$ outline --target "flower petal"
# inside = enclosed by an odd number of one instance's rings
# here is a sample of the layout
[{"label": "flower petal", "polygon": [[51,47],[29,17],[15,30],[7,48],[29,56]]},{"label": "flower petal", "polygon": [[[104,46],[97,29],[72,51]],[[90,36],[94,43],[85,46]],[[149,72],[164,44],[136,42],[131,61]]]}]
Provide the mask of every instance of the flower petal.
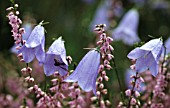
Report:
[{"label": "flower petal", "polygon": [[153,39],[146,43],[142,46],[141,45],[140,49],[150,51],[154,50],[159,44],[162,44],[162,40],[159,38],[157,39]]},{"label": "flower petal", "polygon": [[151,73],[155,78],[158,73],[158,65],[156,61],[152,61],[154,62],[149,66],[149,69]]},{"label": "flower petal", "polygon": [[85,91],[87,92],[93,90],[94,94],[96,92],[96,88],[95,83],[96,85],[96,80],[98,73],[98,71],[100,63],[100,53],[98,51],[92,50],[88,52],[83,58],[80,62],[75,70],[69,77],[64,80],[67,82],[74,82],[78,81],[78,85]]},{"label": "flower petal", "polygon": [[55,62],[54,59],[56,59],[60,61],[58,62],[61,62],[61,58],[59,59],[59,56],[57,56],[53,54],[46,54],[44,65],[44,71],[47,76],[53,75],[52,74],[56,71],[58,71],[61,76],[66,75],[67,74],[68,66],[66,65],[55,66]]},{"label": "flower petal", "polygon": [[138,47],[136,48],[130,52],[127,56],[129,59],[137,59],[143,56],[147,53],[148,53],[148,51],[142,50]]},{"label": "flower petal", "polygon": [[[118,40],[122,40],[125,44],[132,45],[136,42],[140,41],[140,40],[137,33],[137,28],[138,24],[139,16],[138,12],[134,9],[131,9],[131,10],[127,12],[116,29],[112,32],[112,35],[113,39]],[[133,21],[133,22],[130,21],[134,20]]]},{"label": "flower petal", "polygon": [[67,65],[68,65],[66,58],[66,51],[64,46],[64,42],[60,36],[58,39],[54,41],[52,45],[50,47],[47,53],[47,54],[51,54],[60,55],[63,62]]},{"label": "flower petal", "polygon": [[37,25],[33,30],[28,38],[28,39],[25,44],[26,47],[29,48],[33,48],[41,44],[45,37],[44,31],[44,27],[40,25]]},{"label": "flower petal", "polygon": [[29,48],[28,48],[24,45],[19,51],[19,53],[22,53],[24,61],[27,63],[31,62],[35,57],[34,50],[35,49]]},{"label": "flower petal", "polygon": [[35,49],[35,55],[40,64],[43,64],[45,60],[45,52],[42,48],[40,44],[39,47],[38,45]]},{"label": "flower petal", "polygon": [[136,72],[140,72],[138,73],[146,71],[148,69],[147,65],[146,61],[147,63],[147,59],[143,57],[141,57],[137,59],[135,67]]}]

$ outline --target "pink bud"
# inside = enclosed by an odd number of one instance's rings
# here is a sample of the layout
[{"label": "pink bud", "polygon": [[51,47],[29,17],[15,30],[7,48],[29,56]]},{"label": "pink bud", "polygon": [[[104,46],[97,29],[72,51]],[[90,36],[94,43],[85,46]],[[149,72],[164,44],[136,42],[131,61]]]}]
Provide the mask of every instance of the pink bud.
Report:
[{"label": "pink bud", "polygon": [[100,108],[106,108],[105,104],[103,100],[101,100],[100,103]]},{"label": "pink bud", "polygon": [[107,65],[105,66],[107,70],[108,70],[112,69],[111,65]]},{"label": "pink bud", "polygon": [[32,68],[31,67],[27,67],[27,72],[32,72]]},{"label": "pink bud", "polygon": [[14,9],[13,7],[10,7],[5,10],[10,11]]},{"label": "pink bud", "polygon": [[30,82],[34,82],[34,78],[32,76],[29,80]]},{"label": "pink bud", "polygon": [[28,77],[25,78],[25,81],[29,81],[30,79],[29,75]]},{"label": "pink bud", "polygon": [[107,54],[107,57],[109,61],[113,58],[115,57],[111,54]]},{"label": "pink bud", "polygon": [[38,89],[38,85],[34,85],[34,89],[37,90]]},{"label": "pink bud", "polygon": [[27,89],[29,90],[27,91],[32,92],[34,88],[32,87],[31,87]]},{"label": "pink bud", "polygon": [[58,83],[58,79],[53,79],[50,81],[54,84],[52,85],[56,85]]},{"label": "pink bud", "polygon": [[104,79],[100,76],[98,79],[98,82],[102,82],[103,80]]},{"label": "pink bud", "polygon": [[19,15],[19,11],[16,11],[16,15]]},{"label": "pink bud", "polygon": [[96,101],[97,99],[97,97],[95,96],[93,97],[91,97],[90,100],[92,101]]},{"label": "pink bud", "polygon": [[96,94],[98,97],[99,97],[101,93],[99,92],[101,91],[97,91]]},{"label": "pink bud", "polygon": [[22,68],[21,71],[21,72],[25,74],[26,72],[26,68]]},{"label": "pink bud", "polygon": [[66,60],[67,60],[70,65],[72,61],[72,60],[71,56],[67,56]]},{"label": "pink bud", "polygon": [[108,65],[109,64],[111,63],[107,60],[104,60],[104,66]]},{"label": "pink bud", "polygon": [[132,65],[129,67],[133,70],[135,70],[135,64],[133,65]]},{"label": "pink bud", "polygon": [[112,51],[115,49],[110,45],[109,46],[109,50]]},{"label": "pink bud", "polygon": [[131,90],[129,89],[128,88],[125,92],[126,96],[131,96]]},{"label": "pink bud", "polygon": [[135,105],[137,101],[135,100],[137,99],[133,98],[131,100],[131,105]]},{"label": "pink bud", "polygon": [[14,7],[18,8],[18,4],[15,4]]},{"label": "pink bud", "polygon": [[104,69],[104,65],[100,65],[99,69],[100,71]]},{"label": "pink bud", "polygon": [[109,80],[108,76],[104,76],[105,81],[108,81]]},{"label": "pink bud", "polygon": [[106,47],[102,46],[100,49],[101,52],[104,53],[106,52]]},{"label": "pink bud", "polygon": [[23,56],[21,52],[20,54],[17,55],[18,58]]},{"label": "pink bud", "polygon": [[104,88],[104,84],[101,83],[99,86],[100,89],[103,89]]},{"label": "pink bud", "polygon": [[101,40],[97,42],[97,45],[100,45],[104,42]]},{"label": "pink bud", "polygon": [[108,89],[103,89],[101,92],[106,95],[108,93],[107,90]]},{"label": "pink bud", "polygon": [[106,71],[102,71],[102,75],[103,77],[106,76]]},{"label": "pink bud", "polygon": [[137,91],[135,91],[135,97],[139,97],[140,95],[141,94]]},{"label": "pink bud", "polygon": [[106,105],[106,106],[110,106],[111,104],[109,100],[107,100],[105,101]]},{"label": "pink bud", "polygon": [[22,35],[23,34],[25,33],[25,29],[24,28],[20,28],[19,31]]},{"label": "pink bud", "polygon": [[107,36],[106,41],[110,43],[113,41],[113,38],[109,37],[108,38]]}]

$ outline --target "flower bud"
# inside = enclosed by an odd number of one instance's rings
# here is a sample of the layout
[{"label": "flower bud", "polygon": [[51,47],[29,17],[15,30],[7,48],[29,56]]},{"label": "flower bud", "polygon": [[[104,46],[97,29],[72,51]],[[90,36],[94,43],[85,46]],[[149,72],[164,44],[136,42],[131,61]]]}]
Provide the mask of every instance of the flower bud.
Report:
[{"label": "flower bud", "polygon": [[99,92],[101,91],[97,91],[96,94],[98,97],[99,97],[101,93]]},{"label": "flower bud", "polygon": [[96,101],[97,99],[97,97],[95,96],[93,97],[91,97],[90,100],[92,101]]},{"label": "flower bud", "polygon": [[103,89],[104,88],[104,84],[101,83],[99,86],[100,89]]},{"label": "flower bud", "polygon": [[135,91],[135,97],[139,97],[140,95],[141,94],[137,91]]},{"label": "flower bud", "polygon": [[105,102],[106,106],[110,106],[111,104],[109,100],[106,100]]},{"label": "flower bud", "polygon": [[132,98],[130,103],[132,104],[130,105],[135,105],[136,103],[136,99],[134,98]]},{"label": "flower bud", "polygon": [[101,92],[106,95],[107,93],[107,89],[103,89]]},{"label": "flower bud", "polygon": [[107,81],[109,80],[108,76],[104,76],[104,80]]},{"label": "flower bud", "polygon": [[126,96],[131,96],[131,90],[129,89],[125,91]]},{"label": "flower bud", "polygon": [[22,67],[21,72],[25,74],[27,71],[27,69],[25,68],[23,68]]},{"label": "flower bud", "polygon": [[34,82],[34,78],[32,76],[29,80],[29,82]]},{"label": "flower bud", "polygon": [[15,4],[14,7],[18,8],[18,4]]}]

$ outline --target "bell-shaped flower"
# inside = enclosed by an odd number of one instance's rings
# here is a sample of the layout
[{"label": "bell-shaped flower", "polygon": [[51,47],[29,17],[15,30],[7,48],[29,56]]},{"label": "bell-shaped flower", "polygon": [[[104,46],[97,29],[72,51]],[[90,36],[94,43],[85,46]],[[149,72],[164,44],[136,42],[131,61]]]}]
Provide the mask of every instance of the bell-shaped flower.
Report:
[{"label": "bell-shaped flower", "polygon": [[158,74],[159,62],[160,57],[162,53],[162,51],[164,47],[163,48],[163,43],[161,38],[157,38],[159,39],[154,39],[144,44],[143,46],[135,48],[135,49],[130,52],[127,56],[128,58],[136,60],[135,68],[136,72],[143,72],[147,70],[148,68],[154,77],[155,76]]},{"label": "bell-shaped flower", "polygon": [[[22,34],[22,38],[23,40],[27,40],[29,36],[31,33],[32,29],[32,25],[29,23],[25,23],[23,26],[24,30],[25,28],[25,32],[26,33]],[[15,44],[11,47],[10,52],[11,52],[15,54],[18,54],[18,50],[15,48],[18,46]],[[21,46],[21,44],[17,45],[19,46]]]},{"label": "bell-shaped flower", "polygon": [[74,71],[70,76],[65,79],[66,82],[78,82],[78,84],[84,91],[88,92],[92,90],[93,90],[93,93],[96,94],[96,79],[98,75],[98,71],[100,63],[100,54],[99,52],[95,50],[92,50],[88,52],[83,58],[78,65]]},{"label": "bell-shaped flower", "polygon": [[111,0],[108,0],[104,1],[104,3],[100,4],[96,11],[96,12],[92,21],[90,25],[90,30],[93,30],[95,27],[95,25],[100,24],[106,24],[106,27],[109,27],[109,22],[107,12],[108,14],[109,3],[107,3]]},{"label": "bell-shaped flower", "polygon": [[169,54],[170,52],[170,38],[168,38],[165,43],[166,50],[166,54]]},{"label": "bell-shaped flower", "polygon": [[66,51],[64,46],[64,42],[60,36],[58,39],[54,41],[52,45],[50,47],[46,54],[45,58],[44,67],[44,71],[47,76],[51,75],[55,72],[58,71],[61,76],[63,76],[67,74],[68,68],[68,64],[66,58]]},{"label": "bell-shaped flower", "polygon": [[139,19],[139,15],[137,10],[133,9],[130,10],[125,14],[123,18],[120,22],[117,28],[114,29],[112,33],[112,36],[114,40],[120,40],[124,42],[124,43],[128,45],[132,45],[136,42],[140,41],[139,37],[138,36],[137,30]]},{"label": "bell-shaped flower", "polygon": [[32,61],[35,57],[38,59],[39,63],[43,63],[45,58],[45,49],[44,51],[45,38],[44,27],[40,25],[37,25],[33,30],[28,38],[26,42],[19,51],[19,53],[22,53],[23,54],[23,58],[26,63],[28,63]]}]

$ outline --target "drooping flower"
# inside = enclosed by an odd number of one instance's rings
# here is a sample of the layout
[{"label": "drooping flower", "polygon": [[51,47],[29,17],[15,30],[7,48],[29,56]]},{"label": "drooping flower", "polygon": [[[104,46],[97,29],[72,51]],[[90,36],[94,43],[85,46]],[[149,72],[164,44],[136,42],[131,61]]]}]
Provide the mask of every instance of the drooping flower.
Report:
[{"label": "drooping flower", "polygon": [[[23,40],[27,40],[29,36],[31,33],[32,29],[32,25],[29,23],[27,23],[23,25],[24,30],[25,28],[25,32],[26,33],[22,34],[22,38]],[[18,54],[18,50],[16,49],[17,45],[16,44],[12,46],[10,50],[10,52],[15,53],[13,54]],[[21,46],[21,42],[20,44],[17,46]]]},{"label": "drooping flower", "polygon": [[170,38],[168,38],[165,43],[166,50],[166,54],[170,53]]},{"label": "drooping flower", "polygon": [[47,76],[51,75],[55,72],[58,71],[61,76],[66,75],[67,73],[68,68],[68,64],[66,58],[66,53],[64,45],[64,42],[60,36],[58,39],[54,41],[52,45],[50,47],[46,54],[45,58],[44,67],[44,71]]},{"label": "drooping flower", "polygon": [[106,24],[108,27],[109,23],[108,18],[107,12],[108,14],[108,7],[109,9],[108,2],[111,0],[105,0],[107,1],[103,1],[105,2],[99,5],[101,6],[98,7],[93,19],[93,20],[90,25],[90,27],[91,29],[89,30],[93,30],[94,26],[94,25],[99,24]]},{"label": "drooping flower", "polygon": [[27,63],[31,62],[35,57],[38,59],[39,63],[43,63],[45,58],[45,53],[44,48],[45,40],[44,27],[40,25],[37,25],[33,30],[28,38],[26,42],[19,51],[19,53],[22,53],[24,61]]},{"label": "drooping flower", "polygon": [[158,74],[159,62],[160,57],[162,53],[162,51],[164,47],[163,48],[163,43],[161,38],[157,38],[159,39],[154,39],[144,44],[143,46],[135,48],[135,49],[130,52],[127,56],[127,57],[131,59],[135,59],[136,61],[135,68],[136,72],[143,72],[147,70],[148,68],[154,77],[155,76]]},{"label": "drooping flower", "polygon": [[133,9],[132,9],[128,11],[124,16],[117,28],[114,29],[112,33],[112,36],[114,40],[122,40],[125,44],[129,45],[133,45],[134,43],[139,41],[140,40],[137,33],[137,29],[139,20],[139,15],[137,10]]},{"label": "drooping flower", "polygon": [[95,50],[92,50],[88,52],[83,58],[78,65],[75,70],[70,76],[65,79],[66,82],[78,82],[78,84],[84,91],[88,92],[92,90],[93,90],[93,93],[96,94],[96,80],[98,73],[98,71],[100,63],[100,54],[99,52]]}]

